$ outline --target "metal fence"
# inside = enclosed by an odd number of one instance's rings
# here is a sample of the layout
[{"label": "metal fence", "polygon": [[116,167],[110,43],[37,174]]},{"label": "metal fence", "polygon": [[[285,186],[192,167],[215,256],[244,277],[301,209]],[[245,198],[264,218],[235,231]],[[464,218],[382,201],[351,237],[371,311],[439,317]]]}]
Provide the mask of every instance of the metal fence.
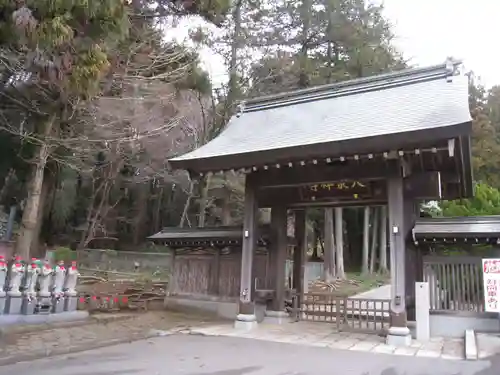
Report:
[{"label": "metal fence", "polygon": [[482,272],[482,258],[471,256],[426,256],[423,261],[424,265],[423,275],[424,281],[429,283],[430,297],[430,310],[434,312],[484,312],[484,298]]}]

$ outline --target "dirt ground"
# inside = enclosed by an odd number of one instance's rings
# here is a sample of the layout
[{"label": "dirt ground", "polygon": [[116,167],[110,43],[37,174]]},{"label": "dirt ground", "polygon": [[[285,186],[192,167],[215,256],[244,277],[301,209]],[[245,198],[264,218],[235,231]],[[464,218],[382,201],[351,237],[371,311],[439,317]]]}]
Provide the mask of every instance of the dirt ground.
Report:
[{"label": "dirt ground", "polygon": [[370,275],[362,275],[358,273],[346,273],[346,279],[338,279],[330,283],[319,280],[312,283],[309,287],[309,293],[334,293],[340,296],[351,296],[379,287],[388,283],[390,279],[389,275],[376,274]]},{"label": "dirt ground", "polygon": [[15,328],[3,330],[0,335],[0,365],[15,362],[15,359],[26,360],[26,354],[30,355],[30,359],[52,355],[79,351],[109,345],[113,342],[128,342],[155,335],[155,332],[211,324],[220,320],[205,316],[194,314],[184,314],[166,311],[153,311],[142,313],[97,314],[92,316],[86,324],[42,326],[16,326]]}]

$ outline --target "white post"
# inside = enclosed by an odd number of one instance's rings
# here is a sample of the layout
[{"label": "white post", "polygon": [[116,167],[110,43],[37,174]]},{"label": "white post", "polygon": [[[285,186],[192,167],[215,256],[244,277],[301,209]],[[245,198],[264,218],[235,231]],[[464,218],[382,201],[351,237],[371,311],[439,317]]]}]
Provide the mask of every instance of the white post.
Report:
[{"label": "white post", "polygon": [[427,342],[430,338],[430,303],[429,282],[416,282],[415,284],[416,324],[416,337],[417,341],[422,342]]}]

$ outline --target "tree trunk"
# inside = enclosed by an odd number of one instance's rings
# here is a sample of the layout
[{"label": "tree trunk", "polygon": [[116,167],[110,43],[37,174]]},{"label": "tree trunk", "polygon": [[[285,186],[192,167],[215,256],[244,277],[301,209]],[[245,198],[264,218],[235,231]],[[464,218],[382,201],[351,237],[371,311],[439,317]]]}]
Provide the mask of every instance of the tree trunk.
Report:
[{"label": "tree trunk", "polygon": [[388,273],[387,250],[387,206],[381,206],[380,225],[380,253],[379,272],[384,273]]},{"label": "tree trunk", "polygon": [[225,103],[225,113],[226,118],[224,122],[227,122],[233,112],[233,107],[238,98],[238,81],[239,77],[238,72],[238,52],[243,46],[241,15],[242,10],[243,0],[237,0],[234,5],[232,15],[234,24],[229,61],[228,66],[229,79],[228,86],[228,92]]},{"label": "tree trunk", "polygon": [[[77,249],[83,249],[87,247],[94,238],[96,229],[101,212],[104,206],[104,203],[108,201],[108,195],[111,187],[110,186],[111,184],[107,179],[102,190],[102,194],[98,206],[94,209],[93,204],[89,209],[90,216],[88,216],[87,225],[87,230],[83,232],[80,243]],[[92,203],[96,203],[94,199]]]},{"label": "tree trunk", "polygon": [[[42,254],[40,244],[40,239],[43,225],[44,221],[45,211],[47,204],[47,200],[51,191],[55,192],[56,188],[56,179],[53,173],[47,170],[48,168],[45,170],[39,202],[37,217],[37,222],[35,227],[32,241],[30,249],[30,257],[44,258],[46,254]],[[52,201],[55,199],[52,195]]]},{"label": "tree trunk", "polygon": [[312,261],[316,261],[319,259],[318,250],[318,244],[319,238],[318,231],[316,227],[317,223],[313,223],[312,243],[312,247],[313,247],[312,251],[311,258]]},{"label": "tree trunk", "polygon": [[344,240],[343,231],[343,211],[342,207],[335,207],[335,228],[336,250],[336,276],[341,279],[345,279],[344,260],[344,243],[343,238]]},{"label": "tree trunk", "polygon": [[379,219],[378,211],[379,211],[377,207],[374,207],[373,211],[372,226],[372,240],[371,244],[370,265],[370,273],[374,273],[375,269],[375,264],[377,251],[377,247]]},{"label": "tree trunk", "polygon": [[148,209],[148,205],[149,185],[143,183],[141,184],[137,184],[138,194],[138,198],[135,204],[137,209],[137,213],[134,219],[133,236],[133,244],[138,245],[143,237],[143,229]]},{"label": "tree trunk", "polygon": [[204,183],[200,185],[202,185],[200,201],[199,213],[198,222],[198,227],[203,228],[205,225],[207,210],[209,196],[209,192],[212,174],[210,173],[209,172],[204,180]]},{"label": "tree trunk", "polygon": [[7,174],[4,180],[4,183],[1,189],[0,190],[0,200],[3,200],[4,196],[6,193],[9,186],[10,182],[15,176],[16,175],[15,170],[14,168],[11,168]]},{"label": "tree trunk", "polygon": [[335,253],[333,213],[333,208],[324,208],[324,218],[325,223],[324,232],[324,278],[325,282],[332,282],[335,278]]},{"label": "tree trunk", "polygon": [[190,182],[188,196],[185,203],[181,217],[179,224],[179,228],[183,228],[185,224],[188,219],[188,214],[193,194],[194,188],[194,182],[191,180]]},{"label": "tree trunk", "polygon": [[328,40],[327,48],[328,62],[329,66],[327,79],[328,83],[333,83],[333,73],[336,66],[338,62],[338,49],[334,41],[336,36],[334,26],[335,26],[336,8],[339,0],[328,0],[326,7],[328,15],[328,23],[326,33]]},{"label": "tree trunk", "polygon": [[363,238],[362,261],[362,273],[365,274],[369,273],[369,241],[370,211],[370,207],[366,206],[364,209],[364,215]]},{"label": "tree trunk", "polygon": [[224,197],[222,205],[222,224],[223,226],[227,226],[231,225],[232,218],[231,213],[231,209],[230,205],[231,199],[231,193],[232,192],[228,191],[226,196]]},{"label": "tree trunk", "polygon": [[157,197],[153,220],[153,231],[156,232],[161,230],[161,207],[164,193],[164,189],[162,185],[159,192]]},{"label": "tree trunk", "polygon": [[[49,152],[49,146],[45,143],[35,145],[33,162],[29,179],[27,185],[27,196],[22,218],[20,231],[17,240],[15,248],[15,254],[27,261],[30,257],[30,251],[31,245],[35,236],[41,195],[44,177],[44,172]],[[54,118],[45,123],[42,136],[45,137],[51,132],[54,120]]]},{"label": "tree trunk", "polygon": [[308,53],[309,49],[308,46],[310,26],[311,10],[311,4],[310,0],[302,0],[302,6],[301,4],[300,14],[302,23],[301,38],[300,42],[301,44],[300,57],[299,64],[300,68],[299,71],[299,75],[298,86],[301,88],[305,88],[309,86],[308,61]]}]

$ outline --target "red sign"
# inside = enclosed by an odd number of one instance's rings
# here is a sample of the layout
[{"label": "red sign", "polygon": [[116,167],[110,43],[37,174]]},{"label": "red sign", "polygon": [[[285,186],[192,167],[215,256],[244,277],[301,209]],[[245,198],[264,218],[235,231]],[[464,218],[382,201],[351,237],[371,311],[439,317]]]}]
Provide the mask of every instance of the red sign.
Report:
[{"label": "red sign", "polygon": [[490,312],[500,312],[500,259],[483,259],[483,275],[484,289],[485,307],[485,311]]},{"label": "red sign", "polygon": [[500,260],[498,259],[484,259],[483,262],[483,272],[486,273],[493,273],[500,274]]}]

